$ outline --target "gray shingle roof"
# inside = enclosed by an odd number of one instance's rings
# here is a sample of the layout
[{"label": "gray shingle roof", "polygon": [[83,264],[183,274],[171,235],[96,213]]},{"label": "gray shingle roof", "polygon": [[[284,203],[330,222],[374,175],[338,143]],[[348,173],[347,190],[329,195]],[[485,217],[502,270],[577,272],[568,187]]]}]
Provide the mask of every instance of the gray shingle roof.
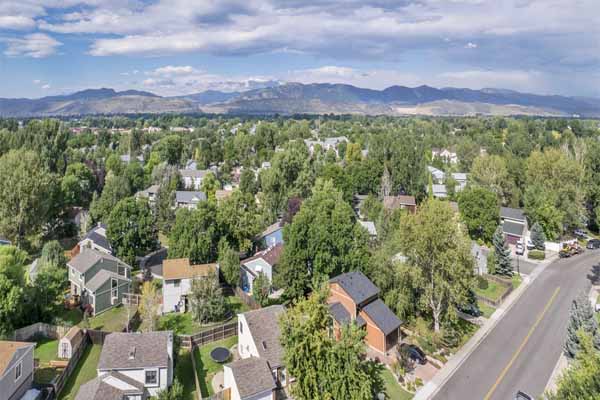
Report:
[{"label": "gray shingle roof", "polygon": [[[110,373],[96,378],[82,385],[79,390],[74,400],[122,400],[125,395],[130,395],[141,394],[145,392],[144,385],[140,382],[136,381],[120,373],[114,371]],[[110,384],[105,381],[107,377],[113,377],[129,385],[134,387],[134,389],[121,389]]]},{"label": "gray shingle roof", "polygon": [[253,357],[236,361],[227,365],[231,369],[241,398],[247,398],[262,392],[275,389],[276,385],[270,369],[265,360]]},{"label": "gray shingle roof", "polygon": [[351,322],[351,316],[341,303],[337,302],[329,305],[329,309],[331,314],[336,321],[340,324],[347,324]]},{"label": "gray shingle roof", "polygon": [[377,299],[364,307],[363,310],[373,321],[382,332],[386,335],[399,328],[402,323],[399,319],[385,304],[381,299]]},{"label": "gray shingle roof", "polygon": [[377,236],[377,231],[374,222],[370,221],[366,221],[358,220],[358,222],[361,226],[365,228],[371,236]]},{"label": "gray shingle roof", "polygon": [[104,259],[109,260],[126,265],[122,261],[115,257],[102,252],[98,251],[94,249],[83,247],[79,254],[74,257],[68,262],[68,266],[72,267],[81,273],[84,273],[92,267],[97,263]]},{"label": "gray shingle roof", "polygon": [[360,272],[357,271],[353,272],[349,272],[338,276],[331,279],[330,282],[337,283],[341,286],[357,305],[361,304],[366,300],[378,295],[380,291],[365,275]]},{"label": "gray shingle roof", "polygon": [[130,279],[107,270],[101,270],[95,274],[91,280],[85,282],[85,288],[95,293],[105,282],[111,278],[116,278],[123,281],[130,281]]},{"label": "gray shingle roof", "polygon": [[207,199],[205,192],[195,191],[176,191],[176,203],[184,203],[189,204],[196,203],[202,201],[206,201]]},{"label": "gray shingle roof", "polygon": [[[97,368],[100,370],[111,370],[116,369],[165,367],[169,366],[168,342],[172,340],[172,332],[168,331],[159,331],[161,332],[138,333],[112,333],[106,336]],[[130,359],[129,355],[134,348],[134,356]]]},{"label": "gray shingle roof", "polygon": [[179,170],[179,171],[182,177],[199,178],[204,178],[207,174],[207,173],[211,172],[210,170],[206,170],[186,169]]},{"label": "gray shingle roof", "polygon": [[515,236],[523,236],[524,226],[524,224],[522,224],[506,220],[503,223],[503,230],[505,234],[509,234]]},{"label": "gray shingle roof", "polygon": [[97,226],[88,231],[84,237],[84,239],[88,239],[94,242],[98,246],[108,250],[112,252],[112,248],[106,236],[100,233],[99,231],[102,230],[106,231],[106,225],[100,223],[100,226]]},{"label": "gray shingle roof", "polygon": [[249,326],[249,329],[256,345],[260,358],[266,360],[273,369],[283,365],[283,349],[279,341],[280,332],[278,320],[285,311],[284,307],[280,305],[275,305],[256,310],[247,312],[243,314]]},{"label": "gray shingle roof", "polygon": [[525,217],[523,211],[520,209],[511,208],[507,207],[501,207],[500,212],[500,214],[501,218],[505,218],[522,221],[525,221]]}]

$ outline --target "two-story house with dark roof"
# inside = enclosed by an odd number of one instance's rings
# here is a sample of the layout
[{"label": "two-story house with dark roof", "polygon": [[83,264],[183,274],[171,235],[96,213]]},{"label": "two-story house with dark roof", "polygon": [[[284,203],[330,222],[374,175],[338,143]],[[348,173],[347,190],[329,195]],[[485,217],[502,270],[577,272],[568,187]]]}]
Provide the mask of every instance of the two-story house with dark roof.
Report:
[{"label": "two-story house with dark roof", "polygon": [[500,217],[504,233],[509,244],[515,244],[526,236],[528,231],[527,220],[523,211],[524,210],[506,207],[501,207],[500,212]]},{"label": "two-story house with dark roof", "polygon": [[80,297],[82,305],[91,305],[93,315],[103,312],[121,303],[125,294],[131,292],[131,267],[119,259],[115,257],[92,248],[83,247],[80,252],[67,263],[71,294]]},{"label": "two-story house with dark roof", "polygon": [[394,349],[400,338],[400,327],[402,323],[398,318],[379,297],[380,290],[361,272],[350,272],[337,276],[329,281],[330,292],[328,302],[334,323],[334,334],[339,337],[341,326],[353,322],[366,329],[365,343],[371,348],[382,354],[386,354]]}]

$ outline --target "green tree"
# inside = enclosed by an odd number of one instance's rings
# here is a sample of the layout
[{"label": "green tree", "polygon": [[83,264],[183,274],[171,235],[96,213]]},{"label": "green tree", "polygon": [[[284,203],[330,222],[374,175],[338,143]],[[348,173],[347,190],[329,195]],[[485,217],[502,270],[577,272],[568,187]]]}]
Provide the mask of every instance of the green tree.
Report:
[{"label": "green tree", "polygon": [[225,238],[222,238],[219,243],[219,256],[218,261],[220,269],[224,279],[230,286],[235,287],[239,285],[240,277],[240,260],[238,252],[231,247]]},{"label": "green tree", "polygon": [[158,248],[158,235],[154,217],[147,202],[143,201],[138,201],[133,198],[127,198],[120,201],[111,212],[107,222],[108,226],[107,233],[107,237],[115,253],[115,255],[130,265],[134,265],[137,256],[143,256]]},{"label": "green tree", "polygon": [[269,301],[269,297],[271,286],[269,279],[264,273],[260,272],[257,278],[253,282],[252,294],[254,299],[263,307],[267,305]]},{"label": "green tree", "polygon": [[55,240],[47,242],[43,247],[38,263],[39,262],[40,267],[47,266],[52,266],[65,268],[66,266],[67,259],[64,254],[64,250],[58,241]]},{"label": "green tree", "polygon": [[318,180],[313,191],[313,195],[305,201],[291,223],[284,230],[285,244],[280,264],[277,287],[284,288],[284,295],[287,300],[297,299],[304,296],[309,291],[311,284],[352,270],[359,270],[367,266],[368,254],[368,240],[366,232],[356,221],[353,211],[349,204],[343,201],[341,193],[333,187],[332,182]]},{"label": "green tree", "polygon": [[429,200],[422,205],[417,213],[413,215],[409,215],[401,221],[401,226],[398,232],[400,247],[409,264],[415,267],[418,273],[417,283],[421,293],[420,301],[428,309],[433,320],[433,325],[436,332],[440,331],[442,322],[454,319],[456,307],[465,305],[474,286],[473,259],[470,253],[470,241],[457,222],[454,212],[448,203],[437,200]]},{"label": "green tree", "polygon": [[225,316],[227,311],[227,302],[222,292],[216,273],[211,273],[205,277],[192,280],[190,298],[191,310],[194,320],[202,324],[221,321]]},{"label": "green tree", "polygon": [[181,137],[177,135],[168,135],[161,139],[157,145],[156,150],[160,156],[161,160],[171,165],[177,165],[181,159],[182,154],[183,150],[183,143]]},{"label": "green tree", "polygon": [[588,291],[584,290],[573,300],[570,309],[569,324],[567,328],[567,338],[564,347],[564,352],[567,357],[571,358],[575,358],[581,348],[579,331],[583,331],[593,338],[595,347],[600,349],[600,334],[597,320],[589,299],[587,295]]},{"label": "green tree", "polygon": [[37,312],[38,320],[43,321],[51,321],[58,312],[64,307],[62,301],[65,289],[68,284],[68,278],[67,269],[64,264],[60,265],[58,264],[47,263],[39,265],[39,270],[34,282],[33,291],[35,302],[33,303]]},{"label": "green tree", "polygon": [[69,206],[87,206],[91,201],[93,192],[96,188],[96,179],[92,171],[84,163],[73,163],[68,166],[65,175],[62,179],[61,184],[61,188],[64,198],[65,204]]},{"label": "green tree", "polygon": [[532,225],[531,232],[531,240],[533,244],[537,250],[545,250],[545,247],[546,237],[542,228],[540,224],[536,222]]},{"label": "green tree", "polygon": [[131,195],[131,192],[128,181],[125,177],[109,174],[106,179],[105,185],[101,195],[93,199],[90,208],[90,215],[94,221],[101,221],[108,217],[119,201]]},{"label": "green tree", "polygon": [[363,217],[370,221],[378,221],[379,218],[383,211],[383,205],[381,201],[377,197],[373,195],[369,195],[363,202],[361,205],[360,212]]},{"label": "green tree", "polygon": [[469,186],[460,193],[458,200],[461,216],[466,226],[471,237],[475,239],[482,239],[487,242],[491,241],[499,220],[499,209],[498,200],[495,194],[489,190],[478,186]]},{"label": "green tree", "polygon": [[144,170],[142,166],[139,162],[131,162],[124,168],[123,175],[128,181],[131,193],[134,193],[140,190],[145,189],[146,185],[146,176]]},{"label": "green tree", "polygon": [[56,179],[46,169],[40,157],[32,151],[14,150],[0,157],[0,234],[15,242],[19,246],[23,245],[27,237],[41,236],[44,226],[50,221],[52,208],[56,206],[53,192],[57,186]]},{"label": "green tree", "polygon": [[0,293],[3,293],[0,297],[0,335],[5,336],[11,334],[14,329],[21,323],[25,313],[24,305],[25,301],[25,281],[27,253],[13,246],[0,246]]},{"label": "green tree", "polygon": [[248,193],[254,195],[258,192],[258,189],[256,179],[254,172],[251,169],[247,168],[241,172],[240,179],[239,187],[240,191],[244,193]]},{"label": "green tree", "polygon": [[502,226],[499,224],[494,234],[492,240],[494,251],[495,256],[494,258],[496,262],[495,269],[495,273],[501,275],[512,276],[513,272],[513,268],[510,256],[511,252],[505,237]]},{"label": "green tree", "polygon": [[161,296],[155,285],[152,281],[145,281],[142,286],[139,308],[140,316],[144,327],[147,332],[152,332],[156,330],[156,324],[161,301]]},{"label": "green tree", "polygon": [[204,193],[205,192],[208,198],[214,200],[215,198],[215,194],[216,190],[220,189],[220,183],[212,172],[208,172],[202,180],[201,189]]},{"label": "green tree", "polygon": [[474,159],[469,179],[471,184],[485,188],[491,191],[497,196],[499,201],[504,205],[510,204],[514,189],[514,185],[510,177],[505,159],[497,155],[483,155]]},{"label": "green tree", "polygon": [[232,195],[220,203],[217,210],[217,220],[223,234],[234,248],[241,251],[247,251],[251,249],[252,245],[252,240],[259,231],[260,227],[260,220],[257,211],[255,198],[250,194],[235,190]]},{"label": "green tree", "polygon": [[219,231],[217,228],[215,205],[209,202],[201,202],[195,210],[181,209],[177,211],[175,222],[169,236],[169,258],[189,258],[192,263],[204,263],[213,262],[217,257],[218,249]]}]

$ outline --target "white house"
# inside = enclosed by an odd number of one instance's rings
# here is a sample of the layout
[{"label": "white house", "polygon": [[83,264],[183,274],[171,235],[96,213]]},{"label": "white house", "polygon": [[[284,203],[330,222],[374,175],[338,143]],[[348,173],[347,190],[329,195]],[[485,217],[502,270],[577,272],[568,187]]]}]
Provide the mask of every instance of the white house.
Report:
[{"label": "white house", "polygon": [[458,192],[457,193],[461,191],[466,187],[468,178],[468,173],[457,172],[455,173],[451,173],[452,178],[454,179],[456,183],[455,192]]},{"label": "white house", "polygon": [[442,184],[444,180],[445,176],[444,172],[432,166],[427,166],[428,170],[432,176],[432,180],[434,184]]},{"label": "white house", "polygon": [[31,387],[33,382],[34,368],[34,353],[35,343],[7,341],[0,341],[0,400],[19,400]]},{"label": "white house", "polygon": [[135,196],[137,200],[138,199],[144,198],[148,200],[149,205],[153,206],[155,204],[160,186],[158,185],[151,185],[151,186],[144,190],[137,192]]},{"label": "white house", "polygon": [[189,190],[198,190],[201,188],[202,182],[204,178],[207,174],[212,172],[208,170],[182,169],[179,171],[183,181],[184,187]]},{"label": "white house", "polygon": [[337,156],[339,155],[338,150],[338,145],[342,143],[342,142],[349,143],[348,137],[343,136],[335,137],[327,138],[321,141],[315,140],[303,140],[308,148],[310,154],[313,155],[315,148],[318,144],[322,148],[325,153],[329,150],[334,150]]},{"label": "white house", "polygon": [[241,287],[245,292],[252,293],[253,285],[254,280],[261,274],[263,274],[272,282],[274,268],[278,263],[283,250],[283,245],[281,243],[268,248],[241,262]]},{"label": "white house", "polygon": [[283,360],[283,349],[279,341],[280,331],[278,320],[285,311],[284,307],[280,305],[275,305],[237,315],[238,316],[238,352],[241,360],[229,364],[224,367],[224,387],[226,391],[230,391],[231,400],[273,399],[275,388],[285,388],[290,382]]},{"label": "white house", "polygon": [[169,388],[173,380],[173,333],[169,331],[159,331],[161,332],[138,333],[111,333],[105,338],[97,368],[98,377],[81,386],[75,400],[108,399],[144,400],[157,395],[159,391]]},{"label": "white house", "polygon": [[433,148],[432,151],[432,159],[435,158],[440,158],[444,161],[449,163],[454,164],[458,163],[458,157],[456,152],[451,151],[448,149]]},{"label": "white house", "polygon": [[189,258],[181,258],[179,259],[172,259],[164,260],[162,265],[163,283],[163,313],[172,312],[186,312],[189,308],[189,301],[187,297],[191,290],[192,282],[195,279],[205,279],[213,272],[218,278],[218,264],[213,264],[191,265]]}]

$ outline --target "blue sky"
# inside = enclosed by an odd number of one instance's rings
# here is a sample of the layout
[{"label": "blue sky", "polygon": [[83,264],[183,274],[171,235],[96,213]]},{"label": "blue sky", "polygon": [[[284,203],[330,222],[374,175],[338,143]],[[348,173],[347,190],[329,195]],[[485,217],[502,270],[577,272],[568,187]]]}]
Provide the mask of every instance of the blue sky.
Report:
[{"label": "blue sky", "polygon": [[347,83],[359,86],[380,89],[393,85],[415,86],[425,84],[438,87],[505,88],[528,92],[600,97],[600,16],[598,0],[213,0],[0,0],[0,97],[36,97],[73,92],[85,88],[112,87],[119,90],[130,89],[148,90],[163,95],[180,95],[209,89],[234,90],[256,87],[270,81],[319,82]]}]

